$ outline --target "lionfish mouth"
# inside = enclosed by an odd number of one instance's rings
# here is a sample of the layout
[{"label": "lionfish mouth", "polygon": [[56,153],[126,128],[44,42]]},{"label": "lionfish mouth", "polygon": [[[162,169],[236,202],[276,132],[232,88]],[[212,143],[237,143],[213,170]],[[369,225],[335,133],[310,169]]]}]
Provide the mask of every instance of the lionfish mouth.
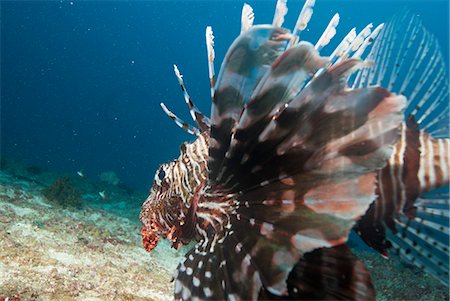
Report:
[{"label": "lionfish mouth", "polygon": [[155,248],[160,238],[165,238],[171,241],[174,248],[176,249],[189,242],[193,235],[193,229],[195,221],[196,204],[196,200],[194,199],[188,209],[183,205],[182,201],[179,197],[172,195],[170,190],[160,191],[153,188],[149,196],[142,207],[140,217],[142,228],[141,232],[144,248],[149,252]]},{"label": "lionfish mouth", "polygon": [[149,251],[149,252],[155,248],[161,236],[162,237],[169,237],[166,234],[168,226],[169,225],[161,223],[161,219],[156,216],[156,213],[159,212],[158,208],[164,207],[164,202],[167,198],[167,193],[161,193],[160,191],[156,191],[153,186],[150,193],[145,202],[146,206],[143,206],[140,215],[140,219],[142,226],[141,234],[142,236],[142,240],[145,250]]},{"label": "lionfish mouth", "polygon": [[157,234],[159,230],[155,223],[151,223],[150,229],[144,226],[141,231],[143,245],[145,249],[145,250],[149,252],[155,248],[159,240],[159,236]]}]

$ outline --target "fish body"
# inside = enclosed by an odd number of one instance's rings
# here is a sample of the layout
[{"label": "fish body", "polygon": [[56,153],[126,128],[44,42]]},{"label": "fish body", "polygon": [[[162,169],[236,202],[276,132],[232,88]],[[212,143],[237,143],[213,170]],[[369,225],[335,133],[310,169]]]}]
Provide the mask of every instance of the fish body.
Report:
[{"label": "fish body", "polygon": [[[281,27],[286,11],[286,1],[278,0],[273,25],[253,25],[254,12],[247,4],[243,9],[241,33],[228,50],[217,79],[214,72],[213,34],[209,26],[206,33],[212,101],[211,118],[207,117],[196,108],[186,89],[180,71],[173,67],[196,127],[189,126],[162,104],[163,109],[175,123],[198,138],[192,143],[183,143],[179,159],[162,165],[157,170],[149,196],[143,204],[140,215],[144,247],[149,251],[154,248],[161,237],[171,240],[175,249],[192,241],[197,242],[177,268],[174,275],[176,299],[193,300],[319,299],[336,298],[366,300],[375,298],[375,292],[368,273],[364,266],[344,245],[353,226],[368,244],[385,255],[387,234],[374,240],[370,234],[376,227],[398,233],[396,228],[389,228],[388,219],[398,223],[401,215],[414,220],[416,199],[422,193],[448,183],[448,142],[430,137],[419,128],[414,115],[404,123],[404,116],[411,105],[407,98],[370,83],[385,69],[361,59],[365,49],[371,45],[383,26],[379,26],[372,32],[369,25],[357,35],[352,30],[330,57],[322,57],[319,52],[335,34],[339,16],[334,16],[316,45],[298,40],[311,17],[314,1],[307,1],[292,32]],[[376,43],[369,54],[380,61],[390,48]],[[380,40],[387,41],[390,30],[389,26]],[[308,272],[318,278],[312,284]],[[381,213],[373,208],[392,208]],[[396,245],[402,250],[400,243],[404,240],[401,236]],[[409,181],[415,174],[419,182]]]},{"label": "fish body", "polygon": [[108,201],[109,199],[109,198],[106,193],[106,191],[100,191],[99,194],[103,201]]}]

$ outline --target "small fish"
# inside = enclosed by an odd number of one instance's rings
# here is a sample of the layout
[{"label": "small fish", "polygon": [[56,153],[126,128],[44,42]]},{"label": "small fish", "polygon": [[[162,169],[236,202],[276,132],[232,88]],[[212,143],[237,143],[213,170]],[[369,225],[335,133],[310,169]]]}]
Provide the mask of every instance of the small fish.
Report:
[{"label": "small fish", "polygon": [[[425,30],[417,19],[404,16],[386,25],[368,25],[358,33],[353,28],[329,57],[322,56],[320,52],[336,34],[339,16],[335,15],[315,45],[299,40],[313,13],[315,0],[307,0],[292,32],[281,27],[287,10],[286,0],[278,0],[272,25],[253,25],[254,13],[248,4],[244,5],[240,35],[229,48],[216,81],[214,67],[214,38],[211,27],[206,28],[206,37],[212,106],[210,119],[199,111],[187,91],[180,70],[173,66],[195,126],[183,121],[161,103],[163,110],[179,126],[196,137],[194,142],[181,144],[179,159],[161,165],[155,174],[150,194],[140,209],[144,249],[151,251],[162,237],[171,240],[174,249],[196,240],[195,246],[187,253],[174,274],[175,300],[246,300],[269,299],[283,300],[328,299],[375,300],[375,290],[366,267],[345,245],[352,229],[384,256],[388,255],[388,239],[397,252],[443,281],[448,277],[448,252],[441,248],[448,243],[448,200],[442,194],[426,196],[434,189],[448,185],[449,156],[448,121],[448,83],[434,38]],[[419,32],[425,34],[418,46],[403,41],[414,41]],[[406,61],[400,53],[422,52]],[[424,76],[417,76],[417,65],[425,66]],[[400,71],[405,71],[407,78],[399,78]],[[371,235],[380,231],[383,235]]]},{"label": "small fish", "polygon": [[81,177],[82,178],[86,177],[85,176],[83,172],[81,171],[77,171],[77,175]]},{"label": "small fish", "polygon": [[109,199],[110,198],[106,195],[106,191],[103,191],[99,192],[99,194],[103,200],[104,201],[108,201]]}]

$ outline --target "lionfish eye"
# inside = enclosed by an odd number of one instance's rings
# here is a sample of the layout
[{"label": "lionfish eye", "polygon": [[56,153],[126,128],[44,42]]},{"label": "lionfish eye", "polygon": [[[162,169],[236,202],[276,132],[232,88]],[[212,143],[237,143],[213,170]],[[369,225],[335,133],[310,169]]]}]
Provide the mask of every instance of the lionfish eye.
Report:
[{"label": "lionfish eye", "polygon": [[162,181],[166,175],[165,171],[162,169],[161,169],[158,174],[158,178]]}]

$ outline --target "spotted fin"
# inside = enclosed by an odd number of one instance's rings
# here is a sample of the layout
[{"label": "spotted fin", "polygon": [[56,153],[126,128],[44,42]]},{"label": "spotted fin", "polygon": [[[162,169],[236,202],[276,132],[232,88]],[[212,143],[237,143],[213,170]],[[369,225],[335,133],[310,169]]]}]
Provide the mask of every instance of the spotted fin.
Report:
[{"label": "spotted fin", "polygon": [[[263,288],[273,295],[283,296],[289,293],[289,279],[292,270],[305,253],[318,249],[342,245],[346,240],[355,220],[364,213],[374,196],[375,172],[334,184],[325,184],[309,189],[303,196],[295,197],[295,193],[287,188],[288,184],[279,182],[268,185],[261,190],[246,194],[241,197],[235,214],[230,216],[229,224],[224,227],[224,231],[216,234],[211,233],[190,251],[175,273],[175,297],[187,300],[196,297],[209,300],[256,300]],[[370,287],[370,282],[366,282],[367,278],[361,278],[361,284]],[[368,290],[365,297],[371,298],[372,292]],[[324,288],[316,287],[314,293],[320,292]],[[323,258],[330,258],[335,255],[330,253]],[[330,270],[330,275],[339,272]],[[265,195],[266,199],[261,199],[261,195]],[[359,274],[359,265],[355,272]],[[331,286],[330,289],[339,289]],[[351,283],[346,283],[352,288]],[[342,253],[342,257],[348,256]],[[310,257],[306,257],[308,263]]]},{"label": "spotted fin", "polygon": [[415,265],[431,274],[447,286],[449,285],[449,201],[448,186],[439,192],[427,193],[420,196],[415,203],[415,216],[412,218],[404,214],[400,214],[395,220],[395,231],[387,231],[387,238],[391,243],[395,252],[410,263]]},{"label": "spotted fin", "polygon": [[[256,300],[259,292],[262,286],[258,273],[252,265],[250,260],[250,256],[242,249],[242,243],[238,245],[233,237],[233,232],[224,233],[209,236],[209,238],[201,241],[186,255],[184,259],[177,268],[174,275],[175,283],[175,299],[190,300],[194,300],[198,298],[200,300]],[[247,273],[251,276],[243,281],[239,277],[238,273],[239,269],[245,269]],[[248,237],[247,241],[253,239],[253,237]]]}]

